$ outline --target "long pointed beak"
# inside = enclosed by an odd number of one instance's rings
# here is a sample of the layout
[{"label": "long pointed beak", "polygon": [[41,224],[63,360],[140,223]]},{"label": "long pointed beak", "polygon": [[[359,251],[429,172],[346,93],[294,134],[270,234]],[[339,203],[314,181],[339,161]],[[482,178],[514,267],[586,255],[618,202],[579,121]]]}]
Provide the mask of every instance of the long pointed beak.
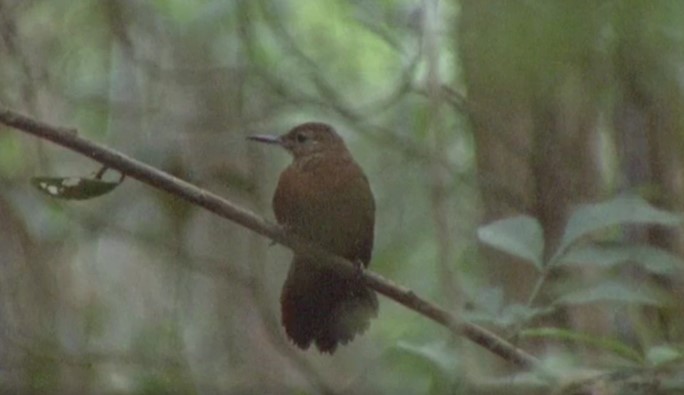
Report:
[{"label": "long pointed beak", "polygon": [[254,135],[246,137],[249,140],[268,144],[281,145],[282,145],[282,142],[279,136],[267,135]]}]

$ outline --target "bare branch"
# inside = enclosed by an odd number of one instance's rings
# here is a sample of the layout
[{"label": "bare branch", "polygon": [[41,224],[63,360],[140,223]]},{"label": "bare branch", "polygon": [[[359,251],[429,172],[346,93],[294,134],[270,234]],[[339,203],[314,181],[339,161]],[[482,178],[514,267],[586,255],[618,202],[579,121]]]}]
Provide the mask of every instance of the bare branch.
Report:
[{"label": "bare branch", "polygon": [[[86,139],[79,136],[74,129],[55,127],[4,108],[0,107],[0,123],[54,143],[89,157],[102,164],[119,171],[134,179],[161,190],[243,226],[299,253],[312,255],[344,274],[352,276],[357,274],[357,268],[352,262],[331,254],[311,243],[286,232],[280,227],[258,216],[252,212],[216,195],[109,148]],[[410,309],[448,328],[455,333],[465,337],[513,364],[525,368],[539,367],[539,362],[535,357],[520,349],[486,329],[472,323],[466,322],[432,303],[416,295],[412,290],[398,285],[371,271],[363,271],[363,279],[371,288]]]}]

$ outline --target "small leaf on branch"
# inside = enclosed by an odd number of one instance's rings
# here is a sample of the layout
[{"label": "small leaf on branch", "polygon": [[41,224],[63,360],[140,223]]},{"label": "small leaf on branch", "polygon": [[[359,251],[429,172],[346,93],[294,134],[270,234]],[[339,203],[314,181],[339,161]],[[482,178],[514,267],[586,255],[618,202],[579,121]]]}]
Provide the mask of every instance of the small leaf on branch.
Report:
[{"label": "small leaf on branch", "polygon": [[52,197],[57,198],[71,200],[84,200],[94,198],[108,193],[118,186],[122,182],[123,177],[117,181],[105,181],[91,178],[73,177],[35,177],[31,179],[32,185],[42,192]]}]

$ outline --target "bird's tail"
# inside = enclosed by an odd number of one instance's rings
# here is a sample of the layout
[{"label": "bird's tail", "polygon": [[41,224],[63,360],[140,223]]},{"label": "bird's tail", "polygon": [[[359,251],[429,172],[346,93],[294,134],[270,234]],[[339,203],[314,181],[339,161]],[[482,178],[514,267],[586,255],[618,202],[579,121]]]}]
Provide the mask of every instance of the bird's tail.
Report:
[{"label": "bird's tail", "polygon": [[345,278],[332,270],[321,267],[300,257],[295,257],[285,282],[281,296],[282,322],[288,336],[299,348],[307,349],[313,341],[321,352],[333,353],[338,344],[345,344],[368,328],[371,319],[377,316],[378,302],[376,294],[359,279],[353,278]]}]

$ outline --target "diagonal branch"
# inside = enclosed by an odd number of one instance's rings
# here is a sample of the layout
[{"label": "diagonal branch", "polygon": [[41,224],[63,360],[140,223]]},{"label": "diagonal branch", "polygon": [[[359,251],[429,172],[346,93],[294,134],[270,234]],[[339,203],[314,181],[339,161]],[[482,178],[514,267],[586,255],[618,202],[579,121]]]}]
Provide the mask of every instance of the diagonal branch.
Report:
[{"label": "diagonal branch", "polygon": [[[102,164],[119,171],[141,182],[171,194],[245,227],[299,253],[310,254],[329,264],[333,265],[342,273],[353,276],[358,270],[352,262],[329,253],[314,244],[288,233],[280,227],[229,201],[180,179],[104,146],[80,137],[74,129],[55,127],[4,108],[0,107],[0,123],[54,143],[89,157]],[[513,364],[525,368],[539,367],[539,362],[535,357],[520,349],[486,329],[472,323],[466,322],[432,303],[416,295],[412,290],[396,284],[371,271],[364,271],[361,276],[371,288],[410,309],[448,328],[453,332],[465,337]]]}]

